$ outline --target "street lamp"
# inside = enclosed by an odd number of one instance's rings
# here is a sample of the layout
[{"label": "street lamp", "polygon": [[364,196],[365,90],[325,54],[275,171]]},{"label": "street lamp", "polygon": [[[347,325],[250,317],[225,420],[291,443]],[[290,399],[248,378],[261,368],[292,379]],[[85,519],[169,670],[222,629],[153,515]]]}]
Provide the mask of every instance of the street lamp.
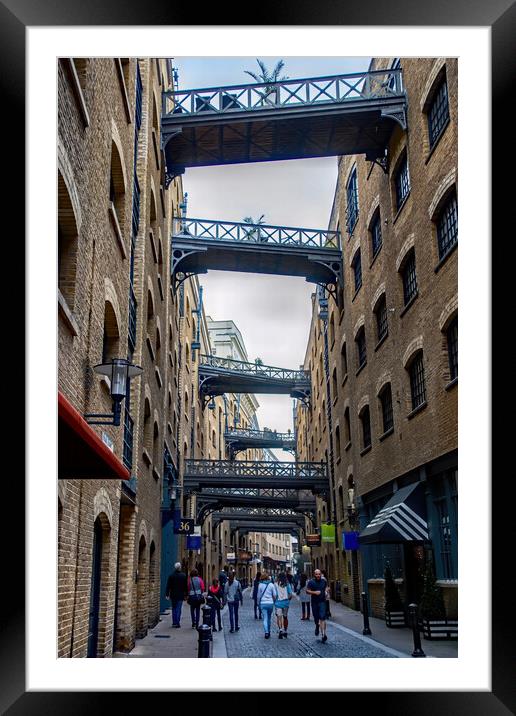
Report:
[{"label": "street lamp", "polygon": [[[94,366],[93,370],[97,373],[105,376],[109,379],[110,387],[110,392],[113,403],[112,408],[112,414],[99,414],[89,413],[84,416],[86,420],[89,424],[109,425],[120,426],[121,402],[126,397],[128,381],[132,378],[140,375],[144,371],[141,367],[131,364],[128,360],[121,358],[115,358],[105,363]],[[102,420],[95,420],[99,418]]]},{"label": "street lamp", "polygon": [[354,497],[355,491],[353,487],[348,489],[348,503],[347,510],[350,527],[356,527],[358,522],[359,518],[354,501]]}]

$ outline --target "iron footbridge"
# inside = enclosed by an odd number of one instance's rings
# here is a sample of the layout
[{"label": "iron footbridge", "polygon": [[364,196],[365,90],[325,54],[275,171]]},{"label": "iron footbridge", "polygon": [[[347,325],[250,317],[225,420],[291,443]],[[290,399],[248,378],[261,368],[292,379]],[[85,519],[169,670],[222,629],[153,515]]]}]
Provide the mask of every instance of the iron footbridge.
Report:
[{"label": "iron footbridge", "polygon": [[274,82],[168,91],[162,94],[161,136],[166,159],[167,183],[190,167],[365,153],[368,160],[382,160],[391,134],[396,124],[406,129],[407,100],[402,85],[402,71],[398,68]]},{"label": "iron footbridge", "polygon": [[283,275],[303,277],[307,280],[334,291],[337,286],[342,286],[342,256],[340,231],[335,231],[271,225],[192,218],[175,218],[173,222],[171,245],[171,269],[173,289],[177,289],[181,282],[193,274],[206,273],[209,269],[218,270]]},{"label": "iron footbridge", "polygon": [[271,525],[294,525],[298,528],[304,529],[305,525],[305,515],[291,509],[283,508],[227,508],[220,511],[216,511],[212,513],[212,527],[214,528],[224,521],[228,521],[232,524],[237,524],[241,527],[248,525],[252,525],[251,531],[262,531],[258,529],[254,529],[254,525],[262,525],[265,531],[274,532],[278,532],[278,529],[272,529]]},{"label": "iron footbridge", "polygon": [[296,447],[296,443],[295,434],[290,432],[282,433],[266,429],[262,430],[231,428],[224,433],[226,444],[231,460],[233,460],[238,453],[249,449],[272,448],[281,449],[295,453]]},{"label": "iron footbridge", "polygon": [[245,487],[238,488],[213,488],[200,492],[196,497],[196,524],[202,524],[208,515],[221,511],[236,510],[243,512],[250,512],[258,510],[287,510],[304,515],[313,521],[315,519],[316,505],[314,497],[309,491],[301,492],[296,490],[269,488],[265,489],[260,489]]},{"label": "iron footbridge", "polygon": [[287,462],[273,461],[199,460],[191,459],[185,461],[183,488],[186,494],[216,487],[233,488],[245,486],[245,488],[268,488],[294,490],[308,490],[315,494],[327,493],[329,485],[326,462]]},{"label": "iron footbridge", "polygon": [[208,355],[200,354],[199,359],[199,392],[204,407],[210,398],[227,393],[286,394],[298,399],[305,404],[309,402],[311,387],[310,375],[308,371],[288,369]]}]

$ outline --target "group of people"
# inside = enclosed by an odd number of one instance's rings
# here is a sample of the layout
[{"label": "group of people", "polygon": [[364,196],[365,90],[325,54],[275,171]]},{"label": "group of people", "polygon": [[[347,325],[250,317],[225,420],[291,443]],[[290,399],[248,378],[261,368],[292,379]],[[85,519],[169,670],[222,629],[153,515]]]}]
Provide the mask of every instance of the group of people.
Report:
[{"label": "group of people", "polygon": [[222,630],[221,610],[227,603],[230,617],[230,634],[239,631],[238,614],[239,605],[243,603],[243,592],[240,583],[237,579],[234,572],[227,573],[223,570],[207,589],[203,580],[199,575],[197,569],[192,569],[188,577],[182,570],[181,563],[177,562],[174,571],[167,580],[165,597],[171,601],[172,623],[172,628],[180,628],[182,606],[185,599],[189,605],[191,617],[191,628],[197,628],[199,624],[201,606],[205,603],[211,607],[211,627],[213,631]]},{"label": "group of people", "polygon": [[[307,574],[296,575],[297,580],[289,573],[280,573],[276,579],[266,572],[258,572],[253,583],[252,594],[254,605],[254,619],[263,619],[264,637],[270,639],[273,612],[275,613],[279,639],[288,638],[288,614],[290,602],[295,592],[299,596],[302,608],[302,621],[310,621],[310,606],[313,615],[316,637],[320,634],[322,643],[327,642],[326,623],[330,613],[330,592],[328,582],[320,570],[315,569],[313,579],[308,579]],[[223,570],[207,589],[197,570],[193,569],[188,577],[181,569],[181,565],[178,561],[175,565],[175,571],[168,577],[165,597],[171,600],[172,628],[180,628],[182,606],[185,598],[190,607],[192,628],[197,628],[199,624],[201,605],[206,602],[211,608],[211,627],[214,632],[222,630],[221,611],[227,603],[230,623],[230,633],[239,632],[239,608],[243,603],[243,592],[241,584],[233,571],[228,574]]]}]

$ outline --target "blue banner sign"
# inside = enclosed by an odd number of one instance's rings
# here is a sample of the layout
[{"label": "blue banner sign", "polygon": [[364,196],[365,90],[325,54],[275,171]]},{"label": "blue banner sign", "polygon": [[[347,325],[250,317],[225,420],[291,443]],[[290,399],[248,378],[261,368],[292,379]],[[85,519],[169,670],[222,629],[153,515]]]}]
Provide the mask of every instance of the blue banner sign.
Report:
[{"label": "blue banner sign", "polygon": [[346,550],[359,550],[359,532],[355,531],[349,532],[343,532],[343,548]]}]

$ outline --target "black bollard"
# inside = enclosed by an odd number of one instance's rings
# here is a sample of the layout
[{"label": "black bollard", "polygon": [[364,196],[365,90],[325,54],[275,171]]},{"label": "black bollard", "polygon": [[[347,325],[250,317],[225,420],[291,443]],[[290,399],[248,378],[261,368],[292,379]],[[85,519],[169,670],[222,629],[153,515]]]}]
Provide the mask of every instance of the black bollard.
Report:
[{"label": "black bollard", "polygon": [[211,628],[211,615],[212,607],[209,605],[204,605],[201,607],[202,613],[202,624],[210,627],[210,641],[214,640],[213,639]]},{"label": "black bollard", "polygon": [[367,596],[365,592],[362,592],[363,617],[364,621],[363,635],[371,635],[371,630],[369,624],[369,618],[368,609]]},{"label": "black bollard", "polygon": [[198,658],[211,658],[210,650],[211,630],[210,625],[202,624],[197,629],[199,635],[198,642]]},{"label": "black bollard", "polygon": [[413,630],[414,650],[412,653],[412,657],[426,657],[426,656],[421,647],[421,642],[419,630],[417,620],[417,606],[414,602],[408,606],[409,612],[409,619],[412,625]]}]

